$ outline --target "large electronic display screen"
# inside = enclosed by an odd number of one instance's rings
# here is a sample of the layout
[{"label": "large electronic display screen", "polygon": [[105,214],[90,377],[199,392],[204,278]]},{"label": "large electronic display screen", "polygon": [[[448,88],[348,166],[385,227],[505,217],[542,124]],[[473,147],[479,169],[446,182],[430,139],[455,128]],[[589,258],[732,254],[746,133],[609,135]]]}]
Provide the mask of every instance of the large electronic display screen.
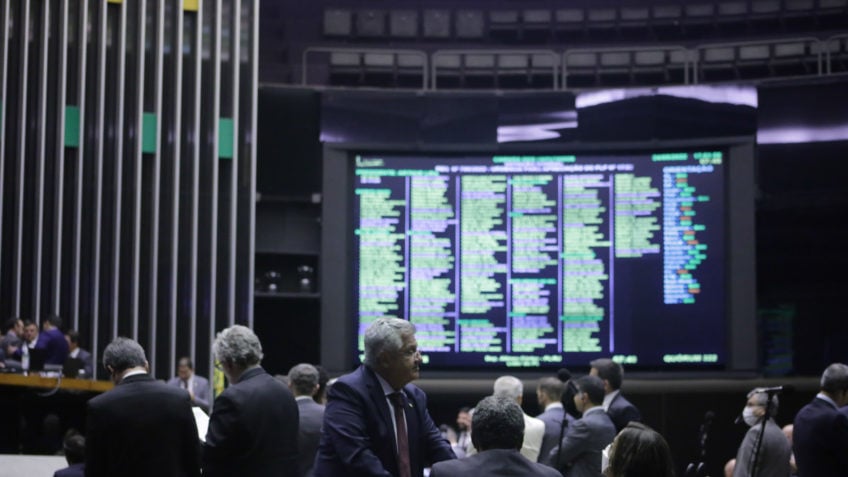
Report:
[{"label": "large electronic display screen", "polygon": [[357,348],[361,354],[363,332],[374,319],[386,316],[408,319],[416,325],[418,345],[430,369],[482,369],[581,366],[598,357],[610,357],[633,368],[721,367],[728,362],[728,296],[726,168],[727,149],[717,148],[631,152],[558,154],[494,154],[358,153],[351,156],[353,181],[350,191],[353,282]]}]

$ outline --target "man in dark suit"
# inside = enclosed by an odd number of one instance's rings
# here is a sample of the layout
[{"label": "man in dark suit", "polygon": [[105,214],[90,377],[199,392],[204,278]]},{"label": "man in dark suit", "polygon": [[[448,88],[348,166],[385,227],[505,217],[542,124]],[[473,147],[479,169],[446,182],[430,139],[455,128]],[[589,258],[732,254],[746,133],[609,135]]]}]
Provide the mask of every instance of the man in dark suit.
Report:
[{"label": "man in dark suit", "polygon": [[472,417],[472,433],[471,438],[478,453],[467,458],[443,461],[433,465],[430,477],[437,477],[507,475],[515,477],[535,476],[548,477],[561,477],[560,473],[554,469],[531,461],[520,453],[524,436],[524,414],[515,400],[504,396],[490,396],[478,402]]},{"label": "man in dark suit", "polygon": [[814,399],[797,413],[794,421],[793,440],[794,453],[799,477],[845,477],[848,473],[848,415],[839,411],[840,407],[848,405],[848,366],[841,363],[833,363],[822,374],[820,391]]},{"label": "man in dark suit", "polygon": [[590,375],[597,376],[603,380],[605,394],[603,404],[604,409],[607,413],[614,424],[618,433],[631,421],[641,422],[641,414],[637,408],[621,394],[620,389],[623,379],[623,367],[618,363],[609,359],[604,358],[591,361],[589,366],[591,366]]},{"label": "man in dark suit", "polygon": [[248,327],[236,325],[219,332],[213,345],[213,352],[230,384],[215,401],[203,450],[203,472],[204,477],[229,476],[251,477],[256,476],[294,477],[298,475],[297,446],[298,424],[298,409],[294,397],[287,387],[267,373],[259,364],[263,356],[262,347],[258,338]]},{"label": "man in dark suit", "polygon": [[536,417],[544,422],[545,426],[545,431],[541,447],[539,461],[544,462],[552,449],[558,445],[561,437],[562,424],[564,417],[569,425],[575,418],[565,413],[561,400],[566,384],[557,378],[551,377],[545,377],[540,379],[537,389],[537,398],[540,406],[544,411]]},{"label": "man in dark suit", "polygon": [[193,405],[198,407],[207,412],[209,411],[210,397],[210,386],[209,382],[206,378],[196,375],[194,372],[192,360],[188,357],[181,357],[178,362],[177,375],[169,380],[167,384],[175,387],[179,387],[189,393]]},{"label": "man in dark suit", "polygon": [[65,436],[63,443],[63,447],[65,458],[69,465],[68,467],[58,470],[54,473],[54,477],[84,477],[85,473],[85,437],[74,431]]},{"label": "man in dark suit", "polygon": [[356,476],[409,477],[420,477],[428,464],[455,458],[449,443],[444,439],[428,413],[426,396],[422,390],[409,383],[418,378],[421,359],[414,333],[415,327],[407,321],[394,318],[381,318],[374,321],[364,333],[365,357],[364,364],[355,371],[338,379],[330,388],[314,471],[316,477]]},{"label": "man in dark suit", "polygon": [[195,422],[187,394],[154,379],[148,373],[148,365],[143,348],[133,340],[118,337],[107,346],[103,355],[103,363],[116,387],[88,401],[85,472],[87,477],[140,476],[199,476],[199,441]]},{"label": "man in dark suit", "polygon": [[320,431],[324,414],[324,406],[319,404],[313,399],[319,388],[319,372],[313,365],[304,363],[294,366],[288,373],[289,386],[297,401],[299,413],[298,452],[299,466],[299,476],[308,477],[312,475],[312,470],[320,438]]},{"label": "man in dark suit", "polygon": [[552,450],[547,461],[556,468],[566,477],[601,477],[602,450],[613,441],[616,435],[615,426],[603,409],[602,405],[604,394],[604,383],[599,377],[589,375],[581,377],[574,381],[578,392],[574,397],[574,401],[577,408],[582,414],[581,419],[577,419],[570,425],[559,447]]},{"label": "man in dark suit", "polygon": [[82,371],[83,371],[82,376],[90,379],[93,378],[93,362],[91,353],[79,346],[79,333],[75,330],[69,330],[65,335],[67,341],[69,346],[69,357],[79,359],[82,361],[83,366]]}]

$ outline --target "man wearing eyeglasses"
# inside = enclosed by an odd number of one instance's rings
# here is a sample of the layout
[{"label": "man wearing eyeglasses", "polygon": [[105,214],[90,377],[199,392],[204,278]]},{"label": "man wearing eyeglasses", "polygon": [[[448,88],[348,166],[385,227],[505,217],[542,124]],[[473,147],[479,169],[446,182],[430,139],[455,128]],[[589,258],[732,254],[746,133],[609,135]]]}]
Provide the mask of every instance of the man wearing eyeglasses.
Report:
[{"label": "man wearing eyeglasses", "polygon": [[203,451],[203,473],[205,477],[256,477],[263,476],[298,477],[298,440],[299,418],[298,407],[293,395],[287,387],[267,373],[260,365],[263,355],[261,343],[256,335],[248,327],[235,325],[219,332],[213,345],[213,352],[229,382],[229,387],[215,400]]},{"label": "man wearing eyeglasses", "polygon": [[425,466],[436,462],[456,458],[448,442],[444,439],[428,413],[426,396],[422,390],[409,383],[419,377],[419,369],[422,359],[417,347],[414,326],[407,321],[394,318],[379,318],[366,330],[364,339],[365,349],[365,363],[355,371],[338,379],[329,390],[319,447],[314,469],[314,477],[357,476],[369,476],[422,477]]}]

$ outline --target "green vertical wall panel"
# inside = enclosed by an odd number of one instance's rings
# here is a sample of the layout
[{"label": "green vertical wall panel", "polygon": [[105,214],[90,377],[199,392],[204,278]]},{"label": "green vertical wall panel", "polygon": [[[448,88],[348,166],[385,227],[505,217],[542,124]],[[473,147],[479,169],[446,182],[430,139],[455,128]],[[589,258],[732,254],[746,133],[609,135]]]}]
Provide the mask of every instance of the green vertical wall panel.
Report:
[{"label": "green vertical wall panel", "polygon": [[233,143],[234,139],[233,128],[233,118],[227,118],[221,117],[219,124],[219,157],[221,158],[232,159],[234,148]]},{"label": "green vertical wall panel", "polygon": [[156,136],[157,130],[157,125],[158,117],[153,113],[147,113],[143,113],[142,126],[142,153],[156,153],[157,138]]},{"label": "green vertical wall panel", "polygon": [[79,147],[80,143],[80,110],[78,106],[66,105],[65,110],[65,120],[64,143],[65,147]]}]

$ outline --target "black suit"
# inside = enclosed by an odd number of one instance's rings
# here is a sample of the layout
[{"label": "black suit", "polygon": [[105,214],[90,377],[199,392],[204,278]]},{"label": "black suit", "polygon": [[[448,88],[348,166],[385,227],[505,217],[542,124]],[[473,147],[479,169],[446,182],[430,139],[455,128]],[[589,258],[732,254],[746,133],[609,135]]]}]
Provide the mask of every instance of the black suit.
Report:
[{"label": "black suit", "polygon": [[817,396],[813,401],[805,406],[797,413],[794,421],[793,438],[793,445],[799,477],[843,477],[848,476],[848,416],[840,411],[831,403]]},{"label": "black suit", "polygon": [[550,467],[531,461],[525,457],[516,449],[494,449],[484,451],[466,458],[443,461],[434,464],[430,473],[431,477],[502,476],[507,477],[561,477],[561,473]]},{"label": "black suit", "polygon": [[85,474],[89,477],[140,476],[199,476],[199,441],[188,395],[184,392],[168,386],[145,373],[126,377],[112,390],[91,399],[88,403]]},{"label": "black suit", "polygon": [[616,432],[620,432],[628,423],[632,421],[641,422],[641,415],[638,409],[631,403],[620,393],[611,401],[607,413],[615,426]]},{"label": "black suit", "polygon": [[[318,451],[315,462],[314,475],[318,477],[358,476],[387,477],[399,475],[395,431],[385,394],[375,372],[363,364],[357,370],[338,379],[328,392],[328,398]],[[421,477],[427,464],[456,458],[449,443],[444,439],[428,413],[426,394],[412,383],[402,387],[408,406],[404,409],[407,428],[411,477]]]},{"label": "black suit", "polygon": [[288,388],[265,372],[260,366],[244,372],[237,383],[231,385],[215,400],[203,452],[204,476],[237,476],[241,477],[264,476],[298,476],[298,408],[293,396]]}]

